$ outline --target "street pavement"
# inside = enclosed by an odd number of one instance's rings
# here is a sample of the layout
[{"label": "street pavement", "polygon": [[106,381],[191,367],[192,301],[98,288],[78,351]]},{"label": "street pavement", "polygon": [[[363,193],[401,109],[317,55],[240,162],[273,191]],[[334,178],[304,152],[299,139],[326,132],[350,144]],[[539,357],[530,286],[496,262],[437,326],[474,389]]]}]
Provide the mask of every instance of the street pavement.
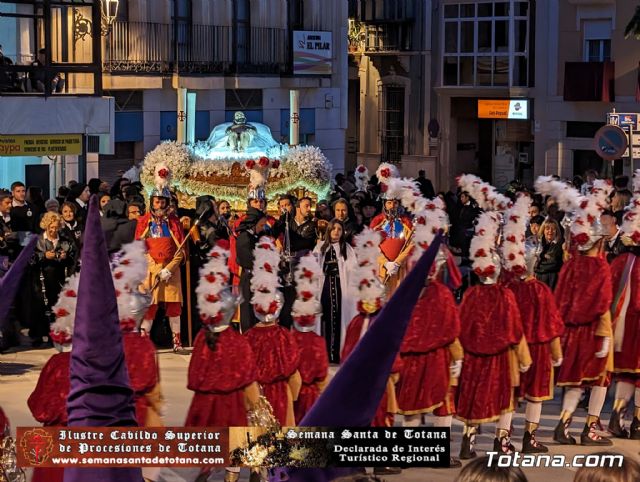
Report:
[{"label": "street pavement", "polygon": [[[9,417],[14,431],[16,426],[34,426],[38,425],[32,417],[26,403],[28,397],[35,387],[41,369],[55,349],[15,351],[0,355],[0,404]],[[190,404],[192,393],[186,389],[187,373],[190,355],[176,355],[166,350],[160,350],[159,357],[161,372],[161,385],[167,403],[165,421],[166,426],[182,426]],[[578,446],[554,446],[551,439],[560,409],[561,390],[557,390],[555,399],[544,404],[541,426],[538,431],[538,440],[549,445],[550,454],[563,454],[568,458],[574,455],[595,453],[603,449]],[[384,479],[390,482],[430,482],[453,481],[460,470],[453,469],[409,469],[397,476],[385,476]],[[572,481],[576,469],[566,468],[525,468],[525,473],[530,482]],[[613,446],[604,450],[617,452],[640,461],[640,442],[627,440],[613,439]],[[478,436],[476,449],[479,455],[484,451],[493,449],[494,424],[487,424],[482,427],[482,433]],[[514,445],[519,448],[524,426],[524,409],[522,405],[514,418]],[[462,424],[455,420],[452,432],[452,454],[457,455],[462,434]],[[579,409],[574,416],[573,427],[573,435],[578,437],[585,421],[586,411]],[[196,474],[192,471],[180,471],[181,478],[163,474],[163,481],[193,480]],[[601,419],[605,427],[608,422],[612,400],[608,399]],[[213,475],[209,480],[221,481],[224,477],[222,472]],[[248,474],[244,470],[242,480],[248,480]],[[431,422],[427,416],[427,426]],[[332,374],[336,370],[332,367]]]}]

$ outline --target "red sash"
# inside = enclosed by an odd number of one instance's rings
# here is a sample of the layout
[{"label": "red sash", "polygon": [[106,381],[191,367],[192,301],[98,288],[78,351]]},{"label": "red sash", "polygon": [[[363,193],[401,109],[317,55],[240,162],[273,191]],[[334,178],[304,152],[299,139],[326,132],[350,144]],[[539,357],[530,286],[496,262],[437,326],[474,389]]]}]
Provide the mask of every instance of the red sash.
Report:
[{"label": "red sash", "polygon": [[161,237],[159,238],[146,238],[145,243],[149,254],[156,263],[161,264],[170,261],[175,255],[177,248],[175,243],[172,237]]}]

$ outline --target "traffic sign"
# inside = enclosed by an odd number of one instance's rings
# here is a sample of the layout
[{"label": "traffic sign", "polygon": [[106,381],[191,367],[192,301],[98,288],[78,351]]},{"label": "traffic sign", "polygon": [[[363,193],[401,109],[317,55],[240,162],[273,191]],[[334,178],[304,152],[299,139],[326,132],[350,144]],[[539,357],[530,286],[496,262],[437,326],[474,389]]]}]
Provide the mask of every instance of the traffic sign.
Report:
[{"label": "traffic sign", "polygon": [[636,113],[608,113],[607,116],[607,124],[614,125],[622,127],[625,126],[629,126],[631,130],[640,130],[640,116]]},{"label": "traffic sign", "polygon": [[597,131],[594,139],[595,143],[595,150],[603,159],[611,161],[621,158],[627,149],[628,143],[628,137],[626,131],[615,125],[605,125]]}]

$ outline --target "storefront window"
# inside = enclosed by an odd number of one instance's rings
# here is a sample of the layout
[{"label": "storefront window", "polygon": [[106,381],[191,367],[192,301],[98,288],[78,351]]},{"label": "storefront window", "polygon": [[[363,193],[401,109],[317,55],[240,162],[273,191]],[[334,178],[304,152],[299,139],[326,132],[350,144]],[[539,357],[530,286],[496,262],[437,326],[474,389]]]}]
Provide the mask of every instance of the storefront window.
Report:
[{"label": "storefront window", "polygon": [[[501,1],[487,2],[476,3],[466,3],[445,5],[443,16],[443,85],[462,86],[527,86],[529,81],[528,54],[530,41],[529,26],[529,3],[524,1],[509,2]],[[588,54],[591,58],[591,46],[587,46]],[[606,49],[598,45],[600,54]]]}]

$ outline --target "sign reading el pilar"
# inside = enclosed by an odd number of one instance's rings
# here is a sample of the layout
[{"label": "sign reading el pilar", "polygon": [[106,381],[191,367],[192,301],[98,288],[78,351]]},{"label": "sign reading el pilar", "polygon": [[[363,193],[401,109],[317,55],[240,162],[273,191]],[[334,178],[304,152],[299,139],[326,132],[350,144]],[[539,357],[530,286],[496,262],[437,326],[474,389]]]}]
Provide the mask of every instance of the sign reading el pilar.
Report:
[{"label": "sign reading el pilar", "polygon": [[332,52],[333,48],[332,39],[332,32],[316,31],[293,31],[293,66],[295,75],[332,75]]}]

